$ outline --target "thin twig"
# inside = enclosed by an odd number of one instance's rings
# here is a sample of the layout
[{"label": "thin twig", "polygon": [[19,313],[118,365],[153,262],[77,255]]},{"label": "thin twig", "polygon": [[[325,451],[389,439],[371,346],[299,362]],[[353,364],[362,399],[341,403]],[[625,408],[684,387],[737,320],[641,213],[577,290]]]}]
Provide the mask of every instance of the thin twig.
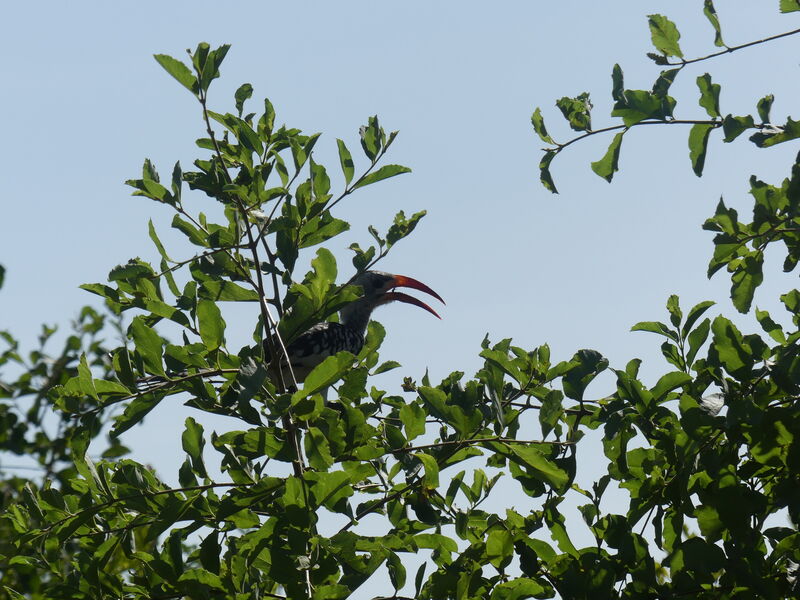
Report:
[{"label": "thin twig", "polygon": [[794,30],[771,36],[758,40],[749,42],[736,46],[728,47],[724,50],[709,54],[705,56],[687,60],[682,60],[679,62],[663,62],[664,65],[681,67],[690,64],[706,60],[734,52],[738,50],[770,41],[800,33],[800,28]]},{"label": "thin twig", "polygon": [[[690,125],[710,125],[716,127],[722,126],[722,120],[710,120],[660,119],[652,120],[646,119],[630,125],[617,125],[589,131],[562,144],[555,142],[557,148],[545,148],[544,151],[558,152],[576,142],[597,134],[618,130],[627,130],[637,126],[648,125],[673,125],[677,124]],[[753,127],[760,129],[761,125]]]},{"label": "thin twig", "polygon": [[452,440],[424,445],[405,447],[391,451],[395,454],[400,453],[408,453],[423,450],[435,449],[457,445],[467,446],[485,443],[501,443],[510,444],[533,445],[537,444],[561,446],[573,446],[576,442],[551,442],[539,440],[520,440],[513,438],[507,438],[499,436],[485,438],[476,438],[460,440]]}]

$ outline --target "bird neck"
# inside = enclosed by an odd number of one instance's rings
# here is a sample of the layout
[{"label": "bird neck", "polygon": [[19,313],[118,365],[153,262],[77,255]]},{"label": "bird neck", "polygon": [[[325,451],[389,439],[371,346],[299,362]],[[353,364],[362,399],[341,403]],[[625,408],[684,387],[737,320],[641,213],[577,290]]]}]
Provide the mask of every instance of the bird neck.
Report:
[{"label": "bird neck", "polygon": [[340,322],[345,326],[364,337],[370,317],[375,305],[362,299],[349,304],[340,311]]}]

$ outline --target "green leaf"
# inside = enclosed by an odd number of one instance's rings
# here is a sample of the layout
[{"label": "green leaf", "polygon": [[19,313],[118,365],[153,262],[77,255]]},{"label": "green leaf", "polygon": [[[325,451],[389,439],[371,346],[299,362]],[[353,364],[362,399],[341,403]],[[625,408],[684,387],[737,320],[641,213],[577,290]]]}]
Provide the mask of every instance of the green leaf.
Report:
[{"label": "green leaf", "polygon": [[149,236],[154,243],[159,253],[163,259],[169,261],[171,260],[167,254],[156,232],[155,228],[153,224],[152,219],[148,219],[148,228]]},{"label": "green leaf", "polygon": [[520,600],[530,598],[544,598],[550,595],[550,591],[540,583],[533,579],[524,577],[520,577],[509,581],[505,581],[494,587],[489,600]]},{"label": "green leaf", "polygon": [[82,353],[78,367],[78,377],[82,391],[97,401],[100,401],[93,381],[92,374],[87,361],[85,353]]},{"label": "green leaf", "polygon": [[788,13],[798,11],[800,11],[800,1],[796,0],[780,0],[780,11],[783,13]]},{"label": "green leaf", "polygon": [[[311,489],[313,496],[317,503],[331,510],[336,510],[336,505],[343,499],[352,496],[354,492],[350,479],[350,475],[344,471],[318,472],[308,471],[304,473],[303,477],[312,484]],[[299,491],[302,496],[302,490]]]},{"label": "green leaf", "polygon": [[382,142],[382,131],[379,124],[377,116],[373,116],[368,118],[368,124],[360,128],[359,134],[362,148],[365,154],[371,161],[375,161],[381,148]]},{"label": "green leaf", "polygon": [[691,330],[694,324],[709,308],[716,303],[712,301],[703,301],[694,306],[688,313],[685,322],[681,331],[683,337],[685,337]]},{"label": "green leaf", "polygon": [[419,597],[422,587],[427,566],[427,562],[423,561],[417,570],[415,577],[415,597]]},{"label": "green leaf", "polygon": [[495,528],[490,531],[486,541],[486,554],[491,564],[498,568],[503,568],[510,562],[514,555],[513,546],[514,538],[511,532],[505,529],[501,529]]},{"label": "green leaf", "polygon": [[173,218],[172,223],[172,227],[179,230],[186,235],[193,244],[204,247],[209,247],[206,234],[196,227],[183,219],[177,214]]},{"label": "green leaf", "polygon": [[406,218],[404,211],[399,211],[395,216],[392,224],[387,232],[386,239],[387,249],[391,247],[399,241],[412,233],[420,221],[427,213],[428,211],[422,210]]},{"label": "green leaf", "polygon": [[540,180],[543,186],[548,190],[554,193],[558,193],[557,189],[554,183],[549,169],[552,161],[558,152],[559,151],[550,150],[545,152],[539,164],[540,174]]},{"label": "green leaf", "polygon": [[320,244],[336,236],[345,231],[349,231],[350,225],[348,222],[332,217],[329,211],[325,211],[319,216],[309,220],[301,227],[298,248],[305,248]]},{"label": "green leaf", "polygon": [[712,125],[696,124],[692,126],[689,134],[688,143],[690,152],[689,154],[693,170],[698,177],[702,175],[704,164],[706,157],[707,146],[710,133],[714,126]]},{"label": "green leaf", "polygon": [[694,329],[688,334],[689,349],[686,355],[686,363],[687,368],[691,367],[694,361],[695,356],[707,339],[710,329],[710,320],[706,318]]},{"label": "green leaf", "polygon": [[390,360],[384,362],[374,369],[372,370],[371,375],[377,375],[398,368],[402,366],[399,362]]},{"label": "green leaf", "polygon": [[585,349],[577,351],[569,363],[571,368],[564,374],[562,381],[563,392],[570,398],[580,401],[586,388],[597,375],[605,370],[608,366],[608,360],[595,350]]},{"label": "green leaf", "polygon": [[679,328],[682,318],[682,312],[680,308],[679,302],[679,298],[676,294],[669,295],[666,305],[666,307],[670,315],[670,320],[672,324],[675,328]]},{"label": "green leaf", "polygon": [[746,376],[754,361],[750,348],[744,344],[742,334],[731,321],[721,316],[717,316],[712,323],[713,338],[712,349],[727,372],[735,376]]},{"label": "green leaf", "polygon": [[351,153],[347,148],[343,140],[337,138],[338,153],[341,167],[345,180],[347,186],[352,180],[354,173],[354,164]]},{"label": "green leaf", "polygon": [[707,73],[698,77],[696,81],[701,94],[699,101],[700,106],[704,108],[709,116],[713,118],[721,117],[719,107],[719,98],[721,85],[712,83],[711,76]]},{"label": "green leaf", "polygon": [[320,471],[326,471],[330,468],[334,461],[330,449],[330,445],[327,439],[321,430],[316,427],[309,427],[307,434],[304,439],[304,445],[307,458],[311,467]]},{"label": "green leaf", "polygon": [[668,393],[693,381],[692,376],[684,372],[675,371],[662,376],[651,391],[656,401],[662,401]]},{"label": "green leaf", "polygon": [[666,56],[673,56],[682,58],[683,54],[679,46],[680,33],[674,23],[664,16],[658,14],[648,15],[648,24],[650,29],[652,42],[655,48]]},{"label": "green leaf", "polygon": [[426,423],[426,414],[424,410],[419,404],[414,403],[412,404],[406,404],[401,407],[399,415],[404,427],[406,439],[409,441],[425,433]]},{"label": "green leaf", "polygon": [[406,580],[406,570],[401,559],[399,557],[395,552],[390,552],[387,558],[387,562],[386,563],[392,585],[396,591],[400,590],[405,584]]},{"label": "green leaf", "polygon": [[758,252],[745,256],[737,267],[732,276],[731,298],[735,307],[742,313],[747,313],[750,308],[756,288],[763,282],[763,256],[759,251]]},{"label": "green leaf", "polygon": [[215,302],[207,299],[202,299],[198,301],[196,310],[200,335],[206,347],[210,350],[215,350],[223,345],[224,341],[224,337],[225,323],[222,317],[220,309]]},{"label": "green leaf", "polygon": [[800,121],[795,121],[791,118],[787,118],[787,122],[782,126],[775,126],[765,129],[754,134],[749,138],[757,147],[770,147],[800,137]]},{"label": "green leaf", "polygon": [[624,82],[624,77],[623,72],[619,64],[615,64],[612,70],[612,99],[616,102],[623,102]]},{"label": "green leaf", "polygon": [[590,163],[592,170],[599,176],[607,181],[611,183],[614,173],[618,171],[618,161],[621,144],[625,131],[615,135],[604,156],[598,161]]},{"label": "green leaf", "polygon": [[310,161],[310,167],[312,184],[313,196],[316,202],[328,201],[330,188],[330,179],[324,166],[316,163],[312,158]]},{"label": "green leaf", "polygon": [[680,71],[680,67],[666,70],[660,72],[659,76],[653,85],[652,92],[656,97],[664,99],[668,104],[670,98],[668,95],[669,90],[675,79]]},{"label": "green leaf", "polygon": [[202,568],[195,568],[184,572],[178,577],[178,582],[182,584],[181,588],[185,589],[187,596],[201,598],[211,598],[211,591],[226,592],[226,589],[221,580],[218,576]]},{"label": "green leaf", "polygon": [[769,94],[758,101],[757,106],[757,111],[762,123],[770,123],[770,114],[772,105],[774,101],[774,95]]},{"label": "green leaf", "polygon": [[3,265],[0,265],[0,288],[2,288],[4,282],[5,274],[6,271]]},{"label": "green leaf", "polygon": [[184,450],[189,456],[194,471],[202,478],[207,478],[207,474],[202,455],[203,449],[205,442],[203,435],[203,427],[191,417],[187,417],[185,421],[185,429],[182,435],[182,446]]},{"label": "green leaf", "polygon": [[145,369],[148,373],[165,376],[162,360],[162,341],[160,336],[151,328],[145,322],[144,316],[135,316],[129,328],[129,333],[133,339],[137,352],[141,356],[144,363]]},{"label": "green leaf", "polygon": [[269,99],[264,98],[265,110],[258,123],[258,135],[265,141],[269,141],[273,130],[276,114],[273,106]]},{"label": "green leaf", "polygon": [[437,489],[439,486],[439,467],[435,458],[429,454],[421,453],[415,453],[412,455],[422,463],[424,468],[423,479],[424,485],[429,489]]},{"label": "green leaf", "polygon": [[134,398],[125,408],[122,415],[115,418],[113,427],[110,433],[111,437],[117,437],[144,419],[146,415],[158,405],[163,398],[163,395],[155,395],[151,393]]},{"label": "green leaf", "polygon": [[212,81],[220,76],[219,68],[231,45],[223,45],[213,51],[208,51],[208,43],[199,44],[196,52],[193,57],[193,61],[197,69],[200,73],[199,83],[204,90],[208,89]]},{"label": "green leaf", "polygon": [[259,295],[255,290],[245,288],[231,281],[224,280],[220,281],[203,281],[200,286],[199,293],[199,297],[216,301],[248,301],[257,302],[260,300]]},{"label": "green leaf", "polygon": [[671,329],[665,323],[648,321],[649,322],[640,322],[634,325],[631,329],[631,331],[642,331],[654,333],[664,336],[676,342],[678,341],[679,337],[677,332]]},{"label": "green leaf", "polygon": [[558,498],[548,503],[544,511],[544,518],[547,525],[553,538],[561,551],[572,556],[578,556],[578,551],[570,539],[565,526],[565,521],[564,517],[557,509],[558,505],[564,498]]},{"label": "green leaf", "polygon": [[531,122],[536,133],[543,142],[550,144],[556,144],[548,134],[542,117],[540,108],[537,107],[533,113],[531,118]]},{"label": "green leaf", "polygon": [[125,265],[118,265],[111,270],[108,275],[108,280],[111,282],[118,281],[133,280],[141,278],[147,278],[155,276],[155,272],[149,264],[137,258],[138,259],[130,259]]},{"label": "green leaf", "polygon": [[398,175],[411,172],[410,168],[404,166],[391,164],[393,165],[386,165],[360,179],[353,185],[352,189],[354,190],[377,182]]},{"label": "green leaf", "polygon": [[671,116],[676,102],[674,98],[645,90],[625,90],[620,99],[615,103],[611,115],[617,117],[621,117],[625,125],[629,127],[646,119],[652,119],[665,120]]},{"label": "green leaf", "polygon": [[539,414],[539,420],[542,431],[543,437],[547,437],[548,434],[556,428],[559,421],[564,414],[563,401],[563,395],[561,391],[557,390],[550,390],[542,401],[542,405]]},{"label": "green leaf", "polygon": [[248,83],[244,83],[237,89],[234,96],[236,108],[239,116],[241,117],[243,112],[244,102],[251,97],[253,93],[253,86]]},{"label": "green leaf", "polygon": [[303,398],[306,398],[341,379],[352,366],[356,358],[353,354],[344,351],[326,358],[309,373],[304,380],[303,389],[295,393],[293,397],[293,402]]},{"label": "green leaf", "polygon": [[199,86],[196,78],[185,64],[170,56],[163,54],[157,54],[153,56],[161,66],[180,83],[195,95],[199,93]]},{"label": "green leaf", "polygon": [[781,326],[773,320],[767,311],[763,311],[756,308],[755,314],[758,321],[764,331],[774,340],[780,344],[786,344],[786,337]]},{"label": "green leaf", "polygon": [[712,0],[704,0],[704,6],[703,13],[711,24],[715,32],[715,37],[714,44],[718,47],[726,47],[722,37],[720,24]]},{"label": "green leaf", "polygon": [[564,490],[569,483],[569,474],[543,455],[538,449],[532,446],[524,446],[514,444],[509,447],[513,454],[528,470],[533,472],[543,481],[547,483],[556,490]]},{"label": "green leaf", "polygon": [[723,140],[725,143],[729,143],[736,139],[739,135],[747,129],[755,127],[755,126],[752,116],[748,115],[744,116],[734,116],[730,114],[723,119],[722,125],[724,136]]},{"label": "green leaf", "polygon": [[591,112],[592,106],[588,92],[585,92],[574,98],[564,97],[556,101],[556,105],[560,110],[569,123],[570,127],[576,131],[591,131]]}]

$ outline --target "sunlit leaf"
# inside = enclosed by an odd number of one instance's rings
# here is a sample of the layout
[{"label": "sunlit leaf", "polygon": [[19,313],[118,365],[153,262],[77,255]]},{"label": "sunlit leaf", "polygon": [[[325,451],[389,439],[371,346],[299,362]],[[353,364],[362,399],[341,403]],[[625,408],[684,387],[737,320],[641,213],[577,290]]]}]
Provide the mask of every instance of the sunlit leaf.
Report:
[{"label": "sunlit leaf", "polygon": [[657,14],[648,15],[648,24],[650,29],[652,42],[657,50],[667,56],[684,57],[679,45],[680,34],[674,23],[664,16]]}]

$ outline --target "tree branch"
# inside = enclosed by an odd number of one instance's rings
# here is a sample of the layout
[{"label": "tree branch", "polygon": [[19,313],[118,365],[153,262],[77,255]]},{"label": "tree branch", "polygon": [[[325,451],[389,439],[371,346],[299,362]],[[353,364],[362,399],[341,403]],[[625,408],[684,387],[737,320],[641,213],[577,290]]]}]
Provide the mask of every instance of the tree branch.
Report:
[{"label": "tree branch", "polygon": [[678,62],[670,62],[658,63],[669,66],[677,66],[681,67],[713,58],[723,55],[731,53],[738,50],[793,35],[800,33],[800,28],[794,30],[771,36],[758,40],[749,42],[736,46],[728,47],[724,50],[709,54],[705,56],[687,60],[682,60]]}]

